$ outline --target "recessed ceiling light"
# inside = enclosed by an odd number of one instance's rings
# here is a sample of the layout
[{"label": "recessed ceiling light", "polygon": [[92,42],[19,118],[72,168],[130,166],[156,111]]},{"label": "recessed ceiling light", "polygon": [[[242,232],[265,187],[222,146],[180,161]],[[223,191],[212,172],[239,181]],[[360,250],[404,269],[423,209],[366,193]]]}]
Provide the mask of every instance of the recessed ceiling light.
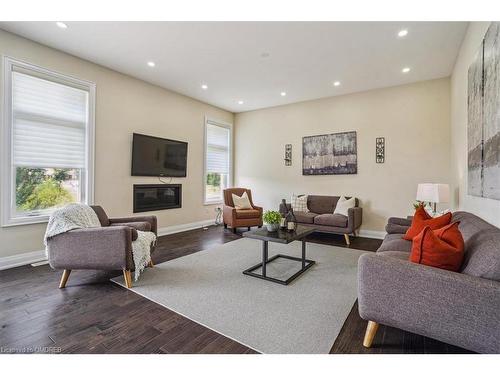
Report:
[{"label": "recessed ceiling light", "polygon": [[150,61],[146,64],[150,67],[155,67],[155,63],[156,62]]},{"label": "recessed ceiling light", "polygon": [[403,71],[401,72],[406,73],[410,72],[411,69],[408,67],[406,67],[401,70]]},{"label": "recessed ceiling light", "polygon": [[403,29],[398,32],[398,37],[404,37],[408,34],[408,30],[407,29]]},{"label": "recessed ceiling light", "polygon": [[285,95],[286,97],[286,92],[281,92],[280,95],[284,97]]},{"label": "recessed ceiling light", "polygon": [[238,103],[240,105],[245,103],[241,100],[239,100]]},{"label": "recessed ceiling light", "polygon": [[66,29],[68,26],[63,22],[58,21],[57,23],[56,21],[56,24],[59,28]]},{"label": "recessed ceiling light", "polygon": [[332,84],[335,86],[340,86],[340,82],[338,81],[336,81]]},{"label": "recessed ceiling light", "polygon": [[208,88],[209,87],[205,84],[202,84],[201,87],[203,90],[207,90]]}]

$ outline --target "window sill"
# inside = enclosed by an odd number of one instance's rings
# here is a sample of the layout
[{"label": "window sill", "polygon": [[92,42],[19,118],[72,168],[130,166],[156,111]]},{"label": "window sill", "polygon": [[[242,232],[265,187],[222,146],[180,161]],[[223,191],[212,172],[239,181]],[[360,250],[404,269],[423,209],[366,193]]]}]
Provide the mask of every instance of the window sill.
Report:
[{"label": "window sill", "polygon": [[8,218],[3,221],[1,226],[4,227],[9,227],[25,225],[40,224],[47,223],[49,219],[49,215],[38,215],[40,216],[26,217],[20,217]]},{"label": "window sill", "polygon": [[213,205],[219,205],[223,204],[223,200],[212,200],[210,201],[206,201],[202,204],[206,206]]}]

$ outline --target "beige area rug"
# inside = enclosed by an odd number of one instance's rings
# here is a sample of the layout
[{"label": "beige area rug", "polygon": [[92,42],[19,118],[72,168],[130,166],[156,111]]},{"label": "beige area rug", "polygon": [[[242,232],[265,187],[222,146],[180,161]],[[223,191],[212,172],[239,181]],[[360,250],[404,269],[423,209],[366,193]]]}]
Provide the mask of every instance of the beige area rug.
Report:
[{"label": "beige area rug", "polygon": [[[151,269],[147,269],[131,290],[165,307],[262,353],[328,353],[340,331],[357,297],[357,260],[363,251],[331,246],[307,243],[307,258],[317,262],[308,271],[286,286],[244,275],[242,271],[261,261],[261,241],[245,238],[160,264]],[[300,267],[300,263],[280,258],[266,267],[269,276],[285,277]],[[279,253],[300,257],[301,242],[294,242],[287,245],[269,243],[269,256]],[[123,276],[111,280],[124,286]]]}]

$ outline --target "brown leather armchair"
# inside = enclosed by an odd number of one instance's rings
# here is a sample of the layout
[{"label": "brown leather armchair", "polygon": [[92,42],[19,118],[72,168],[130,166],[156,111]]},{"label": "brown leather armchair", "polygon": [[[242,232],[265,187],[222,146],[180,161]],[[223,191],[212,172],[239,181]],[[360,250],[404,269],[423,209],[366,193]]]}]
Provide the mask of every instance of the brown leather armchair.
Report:
[{"label": "brown leather armchair", "polygon": [[[236,228],[241,227],[247,227],[250,231],[250,227],[255,226],[262,227],[263,223],[262,216],[262,207],[255,206],[252,199],[251,191],[249,189],[241,188],[230,188],[223,191],[224,196],[223,219],[225,229],[229,225],[236,234]],[[232,195],[242,196],[245,191],[251,203],[252,209],[238,210],[234,206]]]}]

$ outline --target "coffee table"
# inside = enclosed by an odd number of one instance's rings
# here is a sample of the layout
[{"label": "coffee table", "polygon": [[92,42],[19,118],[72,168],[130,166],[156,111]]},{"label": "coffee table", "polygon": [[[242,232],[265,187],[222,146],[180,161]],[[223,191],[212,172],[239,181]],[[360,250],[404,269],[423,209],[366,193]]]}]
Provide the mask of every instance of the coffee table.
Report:
[{"label": "coffee table", "polygon": [[[310,268],[311,266],[315,264],[315,261],[306,258],[306,246],[305,237],[315,231],[315,228],[298,225],[295,231],[291,232],[279,229],[277,232],[269,232],[264,228],[253,230],[243,233],[243,236],[250,238],[257,239],[262,241],[262,262],[259,263],[243,271],[243,274],[255,277],[284,285],[287,285]],[[301,269],[285,280],[279,279],[273,277],[267,276],[266,269],[266,265],[279,258],[283,258],[295,261],[301,262]],[[268,259],[268,242],[274,242],[286,244],[297,240],[302,240],[302,257],[300,258],[282,254],[278,254]],[[262,273],[254,272],[257,268],[262,268]]]}]

